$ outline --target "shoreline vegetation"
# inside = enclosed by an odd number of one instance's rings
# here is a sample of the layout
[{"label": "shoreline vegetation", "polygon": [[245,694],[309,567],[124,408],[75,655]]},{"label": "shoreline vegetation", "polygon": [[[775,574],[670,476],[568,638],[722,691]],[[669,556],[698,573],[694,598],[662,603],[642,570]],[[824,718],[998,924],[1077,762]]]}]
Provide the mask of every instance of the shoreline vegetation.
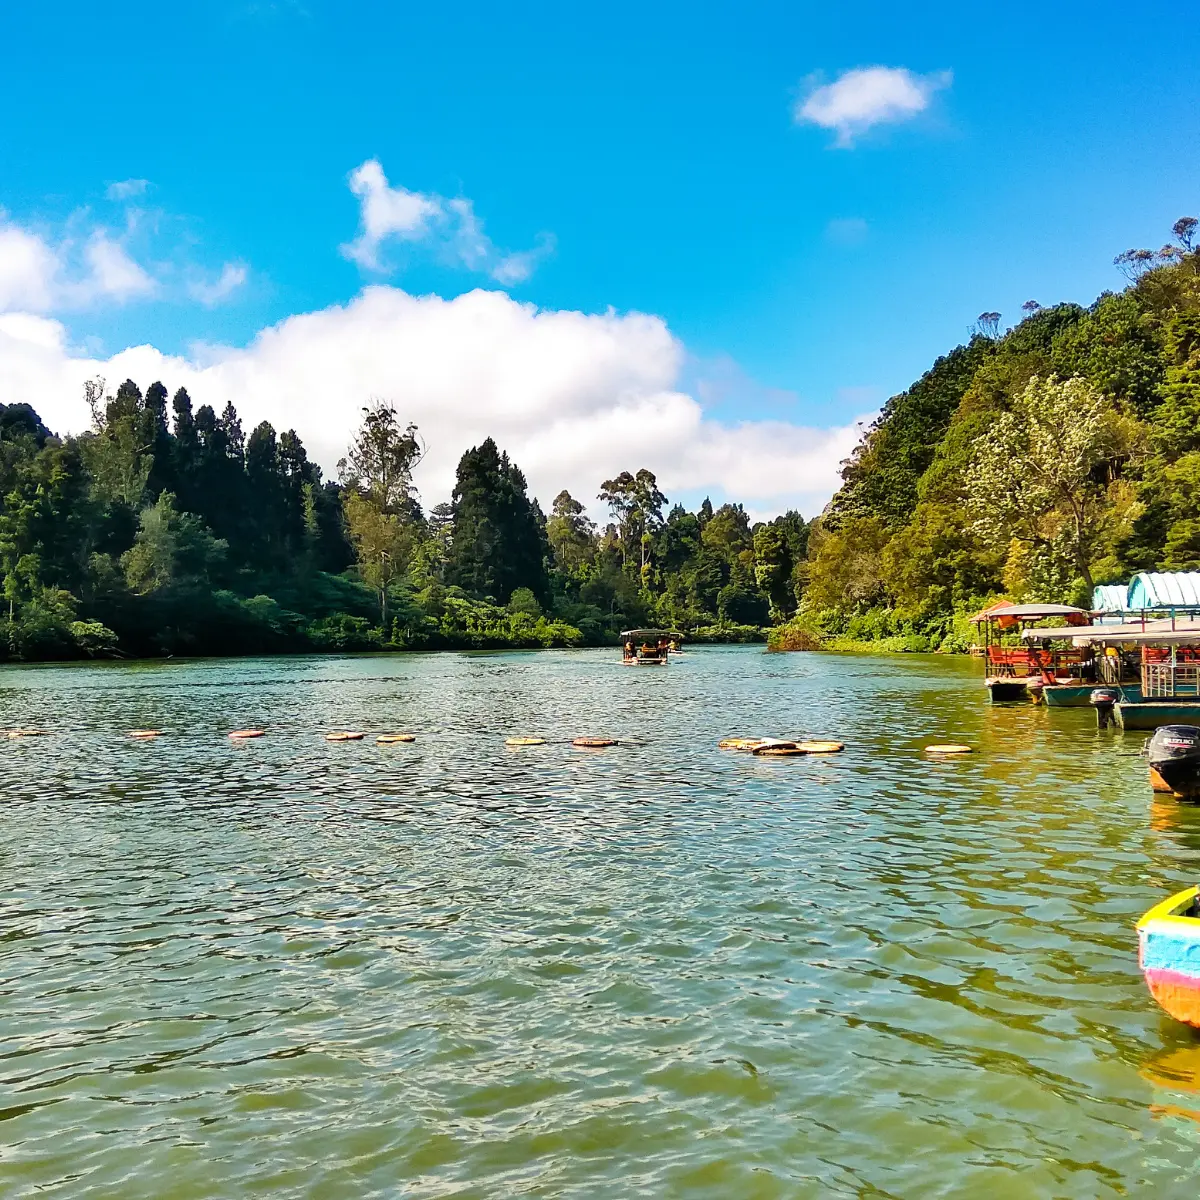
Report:
[{"label": "shoreline vegetation", "polygon": [[810,528],[801,606],[795,617],[769,632],[769,644],[778,649],[966,652],[975,639],[968,617],[999,599],[1067,603],[1090,609],[1095,586],[1127,581],[1135,572],[1200,570],[1200,221],[1182,216],[1161,249],[1129,249],[1114,259],[1128,286],[1099,296],[1092,305],[1024,303],[1020,321],[1001,333],[999,312],[980,314],[967,341],[940,359],[908,390],[890,399],[842,468],[842,486]]},{"label": "shoreline vegetation", "polygon": [[1160,250],[1129,249],[1114,260],[1129,284],[1084,306],[1026,301],[1017,324],[1001,332],[1001,313],[983,312],[962,343],[886,404],[842,468],[840,488],[821,515],[807,521],[796,511],[753,524],[741,504],[670,506],[653,473],[624,471],[598,488],[611,519],[600,529],[566,490],[545,514],[518,467],[490,438],[462,455],[451,500],[424,509],[411,481],[424,450],[418,430],[385,401],[371,401],[334,480],[325,480],[296,435],[262,423],[246,435],[232,403],[221,413],[155,381],[144,392],[128,379],[110,396],[102,379],[85,385],[92,427],[79,437],[56,438],[36,414],[36,396],[0,405],[0,661],[392,650],[540,648],[615,644],[622,627],[676,628],[692,642],[766,641],[771,650],[968,651],[974,639],[968,616],[1001,597],[1089,605],[1092,589],[1142,570],[1200,570],[1200,221],[1184,216]]},{"label": "shoreline vegetation", "polygon": [[663,625],[683,631],[692,642],[762,642],[769,623],[797,611],[796,579],[809,527],[797,512],[753,526],[740,504],[669,509],[651,471],[623,472],[599,489],[613,519],[602,531],[567,491],[556,497],[549,518],[528,494],[524,474],[490,438],[462,455],[451,500],[424,511],[411,476],[424,451],[418,432],[383,401],[372,401],[333,481],[325,481],[296,434],[261,424],[246,436],[232,404],[219,415],[178,389],[171,401],[161,381],[143,391],[128,379],[111,395],[101,379],[85,385],[93,426],[79,437],[56,438],[29,403],[0,404],[0,553],[4,606],[0,614],[0,662],[326,652],[532,648],[616,645],[622,628]]}]

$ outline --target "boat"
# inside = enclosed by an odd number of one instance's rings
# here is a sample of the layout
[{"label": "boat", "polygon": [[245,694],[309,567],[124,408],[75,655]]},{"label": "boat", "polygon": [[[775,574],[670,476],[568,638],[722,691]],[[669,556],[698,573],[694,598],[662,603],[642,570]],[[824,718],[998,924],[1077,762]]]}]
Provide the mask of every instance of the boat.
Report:
[{"label": "boat", "polygon": [[[1200,631],[1177,631],[1170,639],[1164,634],[1151,634],[1141,648],[1142,687],[1138,698],[1122,698],[1115,707],[1115,717],[1121,728],[1135,730],[1153,730],[1170,725],[1200,727],[1200,645],[1182,644],[1187,641],[1200,643]],[[1156,638],[1160,644],[1152,644]]]},{"label": "boat", "polygon": [[621,632],[624,665],[649,666],[666,666],[671,652],[672,643],[679,644],[682,640],[682,635],[672,631],[657,629],[634,629]]},{"label": "boat", "polygon": [[[1044,685],[1041,691],[1042,698],[1049,707],[1089,707],[1092,703],[1091,696],[1097,685],[1093,682],[1078,683],[1074,682],[1068,684],[1057,683],[1052,685]],[[1134,683],[1126,683],[1119,686],[1121,696],[1130,700],[1141,700],[1140,684]]]},{"label": "boat", "polygon": [[1200,727],[1185,725],[1164,725],[1156,729],[1146,748],[1146,755],[1150,767],[1152,787],[1158,791],[1169,791],[1181,798],[1192,800],[1200,798]]},{"label": "boat", "polygon": [[1015,604],[997,603],[977,614],[971,621],[983,629],[985,669],[984,683],[993,702],[1039,699],[1047,686],[1083,686],[1094,678],[1094,657],[1090,650],[1071,647],[1053,648],[1049,646],[1005,645],[1001,639],[1005,632],[1019,631],[1023,639],[1036,636],[1043,630],[1030,630],[1028,626],[1047,620],[1057,619],[1069,626],[1087,625],[1089,617],[1083,609],[1059,604]]},{"label": "boat", "polygon": [[1141,648],[1141,690],[1137,698],[1123,696],[1113,709],[1117,722],[1124,730],[1155,730],[1166,725],[1200,727],[1200,630],[1177,630],[1170,634],[1164,632],[1145,635]]},{"label": "boat", "polygon": [[1139,963],[1151,994],[1157,1003],[1172,1017],[1191,1026],[1200,1027],[1200,909],[1198,903],[1200,888],[1193,886],[1179,892],[1150,909],[1137,923],[1139,943]]},{"label": "boat", "polygon": [[1166,724],[1200,724],[1200,621],[1172,616],[1168,619],[1147,619],[1118,623],[1099,623],[1055,629],[1024,630],[1022,637],[1027,643],[1037,639],[1044,648],[1070,641],[1079,652],[1092,655],[1091,673],[1096,681],[1090,686],[1072,681],[1061,694],[1053,690],[1057,683],[1046,683],[1041,692],[1049,705],[1084,706],[1095,702],[1093,688],[1114,689],[1117,693],[1113,707],[1102,714],[1100,706],[1096,711],[1103,719],[1110,710],[1117,724],[1125,729],[1152,730]]}]

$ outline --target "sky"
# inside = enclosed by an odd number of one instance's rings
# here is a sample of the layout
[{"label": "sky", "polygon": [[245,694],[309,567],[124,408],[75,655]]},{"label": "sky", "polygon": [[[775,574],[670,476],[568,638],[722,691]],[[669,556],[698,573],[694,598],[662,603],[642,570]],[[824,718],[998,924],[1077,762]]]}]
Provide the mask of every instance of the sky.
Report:
[{"label": "sky", "polygon": [[195,404],[235,402],[247,428],[263,419],[296,431],[331,474],[366,403],[381,397],[418,426],[428,451],[416,479],[429,506],[448,497],[458,456],[489,434],[521,465],[545,507],[564,486],[591,505],[601,480],[649,466],[673,500],[738,499],[757,517],[794,507],[812,517],[836,489],[838,465],[881,405],[961,340],[983,310],[1015,323],[1024,300],[1085,302],[1123,283],[1111,261],[1124,248],[1163,244],[1176,217],[1200,214],[1200,25],[1168,4],[1056,6],[1014,10],[895,4],[422,5],[235,0],[98,6],[68,1],[0,9],[0,404],[29,401],[59,433],[86,428],[83,379],[187,386]]}]

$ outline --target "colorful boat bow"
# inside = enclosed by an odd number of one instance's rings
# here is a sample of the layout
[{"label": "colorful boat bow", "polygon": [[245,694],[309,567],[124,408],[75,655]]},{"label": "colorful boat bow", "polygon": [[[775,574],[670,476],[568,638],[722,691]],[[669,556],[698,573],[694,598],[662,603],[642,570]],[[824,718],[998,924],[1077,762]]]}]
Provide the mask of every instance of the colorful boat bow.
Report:
[{"label": "colorful boat bow", "polygon": [[1200,917],[1195,916],[1200,888],[1193,885],[1151,908],[1137,923],[1139,942],[1139,962],[1151,994],[1159,1005],[1175,1019],[1200,1028]]}]

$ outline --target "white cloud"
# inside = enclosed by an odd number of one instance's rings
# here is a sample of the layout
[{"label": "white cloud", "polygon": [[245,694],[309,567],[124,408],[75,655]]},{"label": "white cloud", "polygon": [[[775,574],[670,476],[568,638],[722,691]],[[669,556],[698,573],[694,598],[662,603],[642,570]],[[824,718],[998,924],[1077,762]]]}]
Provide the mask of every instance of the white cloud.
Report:
[{"label": "white cloud", "polygon": [[922,76],[903,68],[872,66],[847,71],[832,83],[811,87],[806,97],[796,105],[795,118],[798,122],[808,122],[837,132],[836,145],[850,147],[855,138],[876,125],[901,122],[913,118],[927,109],[934,94],[952,83],[952,72],[944,71]]},{"label": "white cloud", "polygon": [[39,312],[45,311],[52,306],[60,266],[57,255],[41,237],[4,220],[4,214],[0,210],[0,311],[17,309]]},{"label": "white cloud", "polygon": [[[178,300],[189,297],[211,307],[227,299],[249,277],[246,265],[228,262],[215,280],[187,260],[184,246],[163,246],[162,213],[126,208],[123,228],[117,231],[93,220],[87,210],[76,211],[55,233],[20,225],[0,209],[0,312],[54,313],[87,310],[101,304],[120,304],[157,297]],[[154,257],[153,274],[143,262]]]},{"label": "white cloud", "polygon": [[401,187],[391,188],[378,160],[367,160],[349,175],[350,191],[360,199],[360,233],[355,241],[343,247],[345,255],[368,269],[379,269],[379,252],[382,242],[390,237],[411,241],[422,240],[430,231],[431,223],[442,215],[441,201]]},{"label": "white cloud", "polygon": [[390,185],[378,160],[370,159],[349,174],[349,189],[360,200],[360,226],[357,238],[341,247],[343,255],[370,271],[386,273],[392,269],[380,254],[388,240],[412,243],[425,243],[450,262],[489,276],[507,286],[530,277],[538,262],[555,248],[553,236],[542,234],[533,250],[510,254],[502,253],[487,236],[469,198],[448,199],[435,193],[422,193]]},{"label": "white cloud", "polygon": [[129,179],[113,182],[106,190],[106,195],[109,200],[121,201],[145,194],[149,186],[149,181],[144,179]]},{"label": "white cloud", "polygon": [[129,254],[122,241],[111,236],[104,228],[95,228],[83,242],[69,236],[56,243],[37,233],[5,220],[0,213],[0,311],[44,312],[83,308],[101,300],[121,303],[130,299],[152,295],[157,289],[156,282]]},{"label": "white cloud", "polygon": [[101,231],[97,231],[89,239],[84,251],[84,258],[89,270],[81,286],[85,303],[102,297],[120,302],[136,297],[153,295],[157,289],[156,283],[144,269],[132,259],[122,244]]},{"label": "white cloud", "polygon": [[858,437],[854,422],[833,429],[809,428],[781,420],[717,422],[679,384],[687,355],[659,317],[541,310],[495,291],[477,290],[451,300],[370,286],[349,304],[294,316],[264,330],[245,348],[206,346],[185,357],[168,356],[151,346],[134,347],[103,361],[69,349],[61,324],[33,317],[0,317],[0,395],[33,402],[52,429],[76,432],[88,423],[81,390],[83,381],[100,374],[114,386],[129,376],[143,387],[160,378],[171,391],[186,385],[196,405],[235,403],[247,428],[266,418],[279,429],[296,428],[316,460],[329,470],[342,454],[363,407],[374,395],[392,400],[404,420],[417,422],[429,451],[416,479],[428,504],[447,498],[462,451],[491,435],[519,463],[544,506],[564,487],[593,507],[599,482],[624,469],[651,468],[668,494],[701,490],[743,501],[757,512],[796,507],[811,516],[836,488],[838,466]]},{"label": "white cloud", "polygon": [[209,280],[202,277],[195,278],[188,284],[187,291],[191,297],[207,307],[214,307],[227,299],[247,281],[249,269],[242,263],[225,263],[217,280]]}]

